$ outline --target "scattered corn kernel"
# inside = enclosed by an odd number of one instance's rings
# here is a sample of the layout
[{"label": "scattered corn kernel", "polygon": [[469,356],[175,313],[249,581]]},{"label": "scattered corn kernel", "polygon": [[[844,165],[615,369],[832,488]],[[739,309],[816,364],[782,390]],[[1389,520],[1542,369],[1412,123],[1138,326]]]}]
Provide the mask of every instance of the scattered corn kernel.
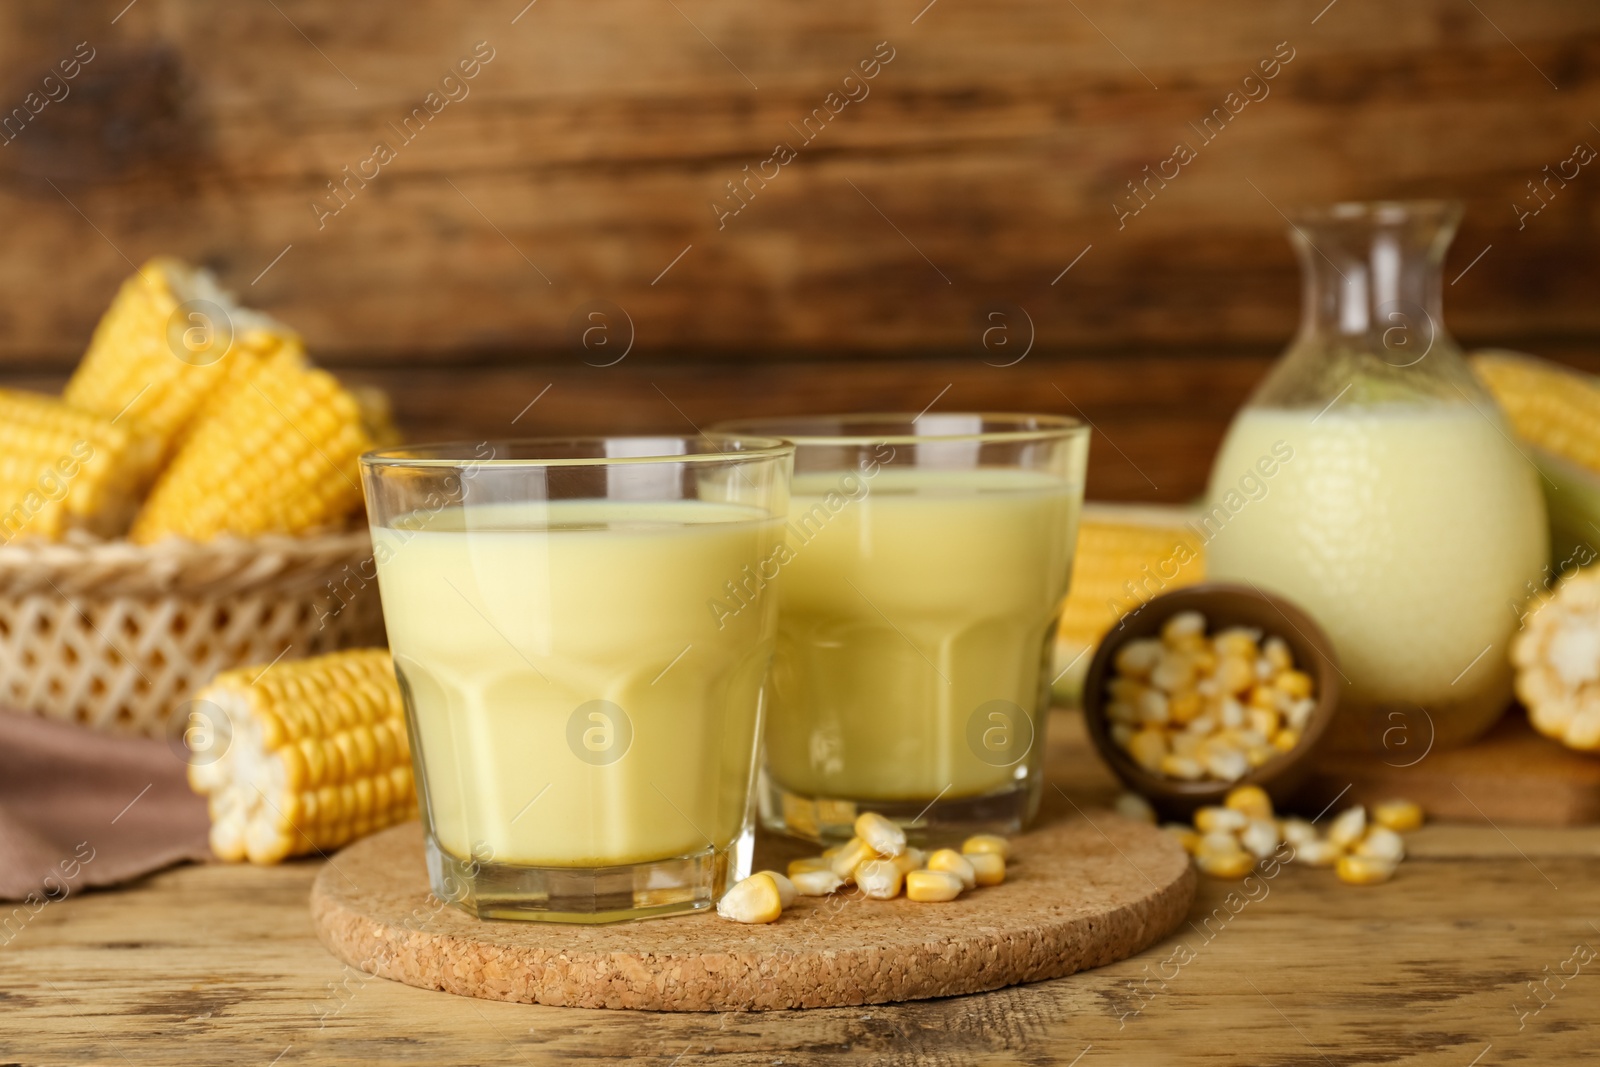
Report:
[{"label": "scattered corn kernel", "polygon": [[1004,859],[1009,859],[1011,849],[1009,841],[997,835],[989,834],[978,834],[967,838],[963,843],[961,850],[963,854],[967,855],[991,853],[1000,855]]},{"label": "scattered corn kernel", "polygon": [[1389,860],[1366,856],[1348,854],[1338,858],[1336,871],[1337,877],[1343,882],[1353,885],[1373,885],[1385,882],[1392,877],[1396,869],[1396,863]]},{"label": "scattered corn kernel", "polygon": [[1194,825],[1200,832],[1208,834],[1216,831],[1229,832],[1237,832],[1243,830],[1249,823],[1249,817],[1240,810],[1230,807],[1206,806],[1198,809],[1194,816]]},{"label": "scattered corn kernel", "polygon": [[861,863],[867,860],[877,858],[875,850],[860,838],[852,838],[831,860],[831,869],[834,874],[847,884],[854,882],[854,872]]},{"label": "scattered corn kernel", "polygon": [[927,858],[927,869],[931,871],[941,871],[953,874],[960,879],[965,889],[973,889],[976,884],[975,869],[969,860],[962,854],[952,849],[938,849]]},{"label": "scattered corn kernel", "polygon": [[902,874],[915,870],[922,869],[926,864],[926,853],[921,849],[914,847],[908,847],[906,851],[900,855],[892,858],[897,867],[901,870]]},{"label": "scattered corn kernel", "polygon": [[1424,813],[1420,806],[1410,800],[1395,799],[1375,804],[1371,813],[1373,821],[1379,825],[1396,832],[1407,832],[1420,828],[1424,820]]},{"label": "scattered corn kernel", "polygon": [[1314,837],[1305,841],[1295,844],[1295,861],[1314,867],[1326,867],[1333,866],[1342,858],[1344,851],[1341,846],[1324,839]]},{"label": "scattered corn kernel", "polygon": [[1240,812],[1252,819],[1270,819],[1275,816],[1270,796],[1260,786],[1246,785],[1231,789],[1224,800],[1225,808]]},{"label": "scattered corn kernel", "polygon": [[1119,814],[1134,820],[1154,824],[1157,820],[1156,812],[1147,799],[1140,794],[1133,792],[1124,792],[1118,796],[1115,805],[1115,809]]},{"label": "scattered corn kernel", "polygon": [[1364,807],[1357,805],[1340,814],[1329,827],[1327,836],[1330,841],[1342,848],[1349,849],[1362,839],[1366,831],[1366,813]]},{"label": "scattered corn kernel", "polygon": [[828,868],[792,872],[790,878],[798,894],[804,896],[827,896],[843,886],[843,881]]},{"label": "scattered corn kernel", "polygon": [[1398,863],[1405,858],[1405,844],[1398,833],[1382,825],[1373,825],[1368,828],[1365,836],[1352,850],[1355,855]]},{"label": "scattered corn kernel", "polygon": [[855,822],[856,836],[881,856],[890,857],[899,855],[905,851],[907,843],[905,834],[902,828],[884,816],[874,812],[867,812],[860,815]]},{"label": "scattered corn kernel", "polygon": [[786,909],[792,905],[797,895],[797,889],[793,882],[782,873],[772,870],[765,870],[757,873],[764,874],[772,878],[779,892],[781,907]]},{"label": "scattered corn kernel", "polygon": [[824,849],[821,856],[825,859],[831,860],[841,852],[845,846],[841,844]]},{"label": "scattered corn kernel", "polygon": [[1213,877],[1234,880],[1243,879],[1254,870],[1256,859],[1248,852],[1236,848],[1230,852],[1200,852],[1195,857],[1196,864],[1205,873]]},{"label": "scattered corn kernel", "polygon": [[855,879],[858,886],[867,897],[874,899],[891,899],[899,895],[905,875],[893,858],[867,859],[856,868]]},{"label": "scattered corn kernel", "polygon": [[976,853],[965,856],[966,860],[973,869],[976,886],[993,886],[1001,884],[1005,880],[1006,867],[1005,860],[997,853]]},{"label": "scattered corn kernel", "polygon": [[1185,851],[1192,855],[1198,850],[1201,840],[1201,835],[1192,828],[1180,823],[1169,823],[1162,826],[1163,830],[1176,838]]},{"label": "scattered corn kernel", "polygon": [[781,914],[782,904],[779,887],[770,875],[764,872],[751,875],[728,889],[717,906],[718,915],[742,923],[758,924],[774,922]]},{"label": "scattered corn kernel", "polygon": [[1239,841],[1243,848],[1259,859],[1265,859],[1276,851],[1281,841],[1276,823],[1269,819],[1253,819],[1239,835]]},{"label": "scattered corn kernel", "polygon": [[1304,842],[1318,840],[1319,835],[1314,825],[1306,820],[1298,818],[1290,818],[1279,821],[1279,831],[1282,839],[1297,847]]},{"label": "scattered corn kernel", "polygon": [[788,875],[792,880],[797,874],[816,871],[831,871],[832,865],[829,858],[822,856],[814,856],[792,860],[787,866]]},{"label": "scattered corn kernel", "polygon": [[956,899],[963,890],[962,881],[956,875],[943,871],[922,870],[912,872],[905,876],[905,893],[910,900],[921,902],[946,902]]}]

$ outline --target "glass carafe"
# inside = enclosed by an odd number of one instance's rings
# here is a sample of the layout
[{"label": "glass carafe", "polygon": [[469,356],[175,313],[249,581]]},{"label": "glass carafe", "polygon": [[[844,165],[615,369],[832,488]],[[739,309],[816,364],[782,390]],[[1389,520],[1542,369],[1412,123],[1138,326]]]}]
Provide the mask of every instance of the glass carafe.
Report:
[{"label": "glass carafe", "polygon": [[1460,215],[1459,204],[1442,202],[1342,204],[1302,212],[1292,219],[1289,235],[1303,265],[1304,299],[1301,331],[1233,423],[1214,466],[1203,526],[1210,577],[1251,583],[1287,596],[1308,610],[1330,634],[1346,679],[1335,736],[1346,746],[1372,742],[1393,762],[1398,728],[1406,762],[1435,745],[1462,744],[1485,731],[1509,703],[1512,681],[1506,646],[1519,623],[1519,608],[1547,562],[1546,517],[1536,471],[1518,448],[1493,401],[1476,381],[1442,323],[1442,260]]}]

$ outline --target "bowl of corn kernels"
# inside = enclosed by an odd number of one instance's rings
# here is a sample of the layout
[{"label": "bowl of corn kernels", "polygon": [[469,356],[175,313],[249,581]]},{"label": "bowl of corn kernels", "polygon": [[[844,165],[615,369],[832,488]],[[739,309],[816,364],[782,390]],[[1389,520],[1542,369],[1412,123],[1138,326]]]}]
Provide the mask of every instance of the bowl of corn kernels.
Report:
[{"label": "bowl of corn kernels", "polygon": [[1259,785],[1278,803],[1288,801],[1310,767],[1310,758],[1336,709],[1341,676],[1331,641],[1313,619],[1295,604],[1252,587],[1207,583],[1159,595],[1124,616],[1102,639],[1089,666],[1083,694],[1084,715],[1090,738],[1119,780],[1149,799],[1167,817],[1187,817],[1200,806],[1216,804],[1238,785]]}]

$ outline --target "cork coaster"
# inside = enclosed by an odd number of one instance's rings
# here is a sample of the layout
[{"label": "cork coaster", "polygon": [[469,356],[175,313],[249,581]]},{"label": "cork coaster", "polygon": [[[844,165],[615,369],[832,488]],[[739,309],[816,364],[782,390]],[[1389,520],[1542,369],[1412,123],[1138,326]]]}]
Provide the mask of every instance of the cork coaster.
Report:
[{"label": "cork coaster", "polygon": [[[428,891],[419,823],[394,827],[342,850],[315,880],[311,903],[317,934],[337,957],[372,974],[416,986],[486,999],[583,1007],[686,1011],[764,1010],[872,1004],[971,993],[1066,975],[1122,959],[1159,940],[1186,915],[1196,887],[1189,858],[1172,838],[1156,828],[1097,811],[1088,816],[1057,819],[1016,838],[1007,881],[941,904],[869,900],[852,889],[824,898],[801,898],[772,925],[743,926],[706,913],[603,926],[478,920],[434,898]],[[805,846],[773,839],[758,847],[757,865],[780,869]]]}]

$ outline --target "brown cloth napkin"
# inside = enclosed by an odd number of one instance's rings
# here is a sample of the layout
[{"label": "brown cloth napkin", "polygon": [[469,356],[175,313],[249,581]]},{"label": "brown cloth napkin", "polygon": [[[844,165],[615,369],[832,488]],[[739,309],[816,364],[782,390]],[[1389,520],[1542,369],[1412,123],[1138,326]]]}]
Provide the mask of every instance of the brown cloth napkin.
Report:
[{"label": "brown cloth napkin", "polygon": [[113,736],[20,713],[0,711],[0,899],[62,898],[88,887],[116,884],[185,861],[209,858],[207,802],[189,790],[183,757],[162,740]]}]

